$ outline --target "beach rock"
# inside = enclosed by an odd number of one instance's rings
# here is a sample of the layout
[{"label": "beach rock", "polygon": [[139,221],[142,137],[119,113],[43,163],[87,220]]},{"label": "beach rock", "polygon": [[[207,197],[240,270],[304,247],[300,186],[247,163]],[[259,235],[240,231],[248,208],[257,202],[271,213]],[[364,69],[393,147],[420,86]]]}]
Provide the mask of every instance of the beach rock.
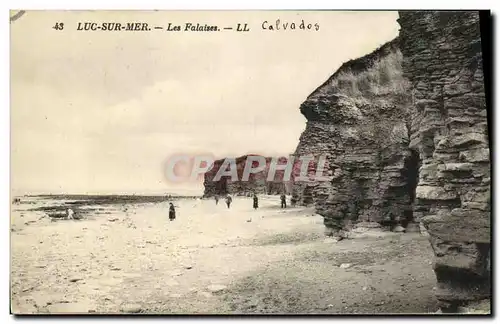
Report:
[{"label": "beach rock", "polygon": [[223,291],[227,289],[227,286],[218,284],[214,284],[207,287],[207,290],[213,293],[218,293]]},{"label": "beach rock", "polygon": [[84,279],[80,277],[73,277],[69,279],[69,282],[76,282],[81,281]]},{"label": "beach rock", "polygon": [[120,219],[116,217],[109,217],[108,220],[110,222],[115,222],[116,221]]},{"label": "beach rock", "polygon": [[125,313],[140,313],[142,310],[142,306],[139,304],[127,304],[120,307],[121,311]]},{"label": "beach rock", "polygon": [[348,263],[343,263],[338,267],[344,269],[348,268],[352,266],[352,264]]},{"label": "beach rock", "polygon": [[85,303],[55,303],[47,306],[47,309],[50,314],[80,314],[87,313],[88,311],[88,305]]},{"label": "beach rock", "polygon": [[402,233],[406,231],[405,228],[400,225],[396,225],[392,230],[394,232],[398,233]]}]

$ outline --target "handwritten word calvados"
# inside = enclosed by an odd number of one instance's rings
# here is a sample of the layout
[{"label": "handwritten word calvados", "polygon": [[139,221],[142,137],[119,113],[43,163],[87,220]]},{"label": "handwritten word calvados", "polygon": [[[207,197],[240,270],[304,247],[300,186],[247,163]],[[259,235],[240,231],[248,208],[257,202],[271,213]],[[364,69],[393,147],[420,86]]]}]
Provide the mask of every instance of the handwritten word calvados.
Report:
[{"label": "handwritten word calvados", "polygon": [[270,22],[266,20],[262,24],[262,29],[267,30],[275,31],[286,30],[308,30],[319,31],[320,27],[319,23],[306,23],[303,18],[300,22],[295,22],[293,21],[289,22],[285,21],[281,21],[280,19],[275,20],[277,21]]}]

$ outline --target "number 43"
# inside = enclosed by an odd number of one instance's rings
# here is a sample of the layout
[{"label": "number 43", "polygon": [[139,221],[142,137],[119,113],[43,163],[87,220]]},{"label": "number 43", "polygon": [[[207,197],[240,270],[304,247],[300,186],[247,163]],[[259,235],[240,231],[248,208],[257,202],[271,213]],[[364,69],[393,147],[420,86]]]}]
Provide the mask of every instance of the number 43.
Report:
[{"label": "number 43", "polygon": [[56,30],[63,30],[64,26],[64,23],[56,23],[52,28]]}]

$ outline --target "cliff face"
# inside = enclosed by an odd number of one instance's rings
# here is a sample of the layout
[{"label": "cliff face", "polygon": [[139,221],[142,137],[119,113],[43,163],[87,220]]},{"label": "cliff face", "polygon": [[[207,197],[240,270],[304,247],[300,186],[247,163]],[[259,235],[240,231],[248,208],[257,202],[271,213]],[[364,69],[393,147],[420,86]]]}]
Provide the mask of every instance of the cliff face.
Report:
[{"label": "cliff face", "polygon": [[400,36],[365,57],[345,63],[334,75],[309,96],[299,109],[307,119],[307,124],[294,155],[327,155],[329,182],[295,182],[293,186],[293,200],[299,204],[314,204],[317,212],[323,216],[325,226],[336,235],[358,223],[375,222],[396,227],[422,223],[427,229],[436,258],[434,267],[438,283],[437,295],[443,309],[450,309],[468,302],[490,298],[490,159],[481,49],[479,18],[478,12],[400,12]]},{"label": "cliff face", "polygon": [[330,231],[339,235],[340,231],[360,222],[375,222],[393,227],[400,224],[405,225],[412,220],[412,201],[418,166],[418,156],[408,148],[409,138],[409,115],[411,100],[408,81],[403,77],[402,70],[403,57],[399,49],[399,40],[395,39],[365,57],[345,63],[334,75],[309,96],[300,108],[301,112],[307,119],[306,129],[301,136],[295,155],[327,155],[328,167],[327,175],[331,176],[331,181],[323,182],[295,182],[293,189],[293,199],[299,204],[315,204],[316,212],[324,217],[324,224]]},{"label": "cliff face", "polygon": [[[224,159],[216,160],[211,170],[205,173],[204,178],[204,196],[209,197],[216,195],[236,194],[237,195],[250,195],[254,193],[259,194],[275,194],[288,193],[290,190],[289,185],[292,181],[283,181],[284,171],[278,169],[275,174],[274,181],[268,181],[267,179],[269,168],[272,158],[266,157],[266,167],[260,172],[250,174],[247,181],[242,181],[244,169],[249,155],[245,155],[234,159],[236,164],[238,180],[233,182],[230,176],[222,176],[219,180],[215,180],[216,174],[223,165]],[[283,157],[278,159],[278,164],[287,164],[287,158]],[[253,167],[257,167],[257,162],[254,162]],[[228,170],[227,166],[225,169]]]},{"label": "cliff face", "polygon": [[438,282],[437,296],[443,307],[456,306],[465,302],[490,297],[490,270],[489,266],[490,232],[490,157],[488,142],[487,113],[485,100],[479,19],[478,12],[404,12],[400,13],[400,46],[403,57],[403,75],[412,82],[413,96],[410,148],[418,152],[422,164],[417,188],[414,215],[417,220],[422,220],[428,230],[436,257],[434,267]]}]

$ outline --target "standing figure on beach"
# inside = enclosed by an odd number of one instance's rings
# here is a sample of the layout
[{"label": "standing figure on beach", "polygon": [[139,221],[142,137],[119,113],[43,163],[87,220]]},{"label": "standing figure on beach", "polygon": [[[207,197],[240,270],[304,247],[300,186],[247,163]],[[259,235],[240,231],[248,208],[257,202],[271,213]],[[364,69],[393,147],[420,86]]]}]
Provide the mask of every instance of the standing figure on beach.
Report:
[{"label": "standing figure on beach", "polygon": [[175,220],[176,216],[175,208],[173,204],[174,203],[170,203],[169,212],[169,217],[170,221],[171,221]]},{"label": "standing figure on beach", "polygon": [[217,195],[215,195],[215,200],[217,206],[219,201],[219,196]]},{"label": "standing figure on beach", "polygon": [[256,194],[254,194],[253,199],[253,208],[256,209],[258,208],[258,198]]},{"label": "standing figure on beach", "polygon": [[66,219],[74,219],[74,211],[70,208],[69,207],[66,211]]},{"label": "standing figure on beach", "polygon": [[230,197],[229,193],[226,197],[226,203],[229,210],[232,200],[231,195]]},{"label": "standing figure on beach", "polygon": [[281,200],[281,208],[286,208],[286,196],[285,194],[281,194],[280,198]]}]

